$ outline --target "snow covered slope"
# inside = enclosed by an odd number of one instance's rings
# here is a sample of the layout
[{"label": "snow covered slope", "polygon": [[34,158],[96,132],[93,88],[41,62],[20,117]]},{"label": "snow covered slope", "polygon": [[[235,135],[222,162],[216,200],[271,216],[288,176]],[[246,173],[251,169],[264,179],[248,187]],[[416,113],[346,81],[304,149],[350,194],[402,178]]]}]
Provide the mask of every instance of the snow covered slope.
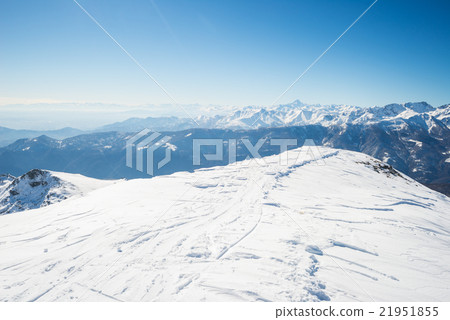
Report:
[{"label": "snow covered slope", "polygon": [[17,178],[10,175],[4,175],[0,176],[0,215],[31,209],[35,209],[59,202],[75,195],[82,195],[95,189],[101,187],[111,184],[111,181],[104,181],[85,177],[80,175],[72,174],[51,172],[44,170],[34,169]]},{"label": "snow covered slope", "polygon": [[[316,301],[321,300],[344,301],[406,301],[423,300],[438,301],[450,299],[450,198],[431,190],[400,174],[391,167],[364,154],[321,147],[311,158],[312,150],[304,147],[280,156],[266,157],[258,163],[252,159],[232,165],[199,170],[194,173],[181,172],[151,179],[124,181],[93,191],[81,198],[74,198],[43,208],[0,217],[0,298],[5,301],[101,301],[105,300],[144,301]],[[284,155],[289,161],[286,166]]]}]

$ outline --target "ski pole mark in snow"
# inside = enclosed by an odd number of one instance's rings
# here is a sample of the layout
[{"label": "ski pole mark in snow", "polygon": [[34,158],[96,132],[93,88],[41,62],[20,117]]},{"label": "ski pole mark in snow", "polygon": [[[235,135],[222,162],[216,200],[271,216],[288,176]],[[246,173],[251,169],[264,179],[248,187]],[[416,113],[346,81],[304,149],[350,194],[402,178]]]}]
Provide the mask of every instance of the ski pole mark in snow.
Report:
[{"label": "ski pole mark in snow", "polygon": [[56,287],[55,286],[55,285],[51,287],[46,290],[37,296],[28,301],[29,302],[34,302],[38,300],[49,292]]},{"label": "ski pole mark in snow", "polygon": [[91,291],[99,294],[110,299],[120,302],[124,302],[123,301],[119,299],[104,293],[101,291],[90,288],[89,290]]},{"label": "ski pole mark in snow", "polygon": [[305,252],[306,251],[310,253],[322,256],[323,255],[323,251],[316,245],[309,245],[305,248]]},{"label": "ski pole mark in snow", "polygon": [[[350,260],[335,256],[333,256],[333,258],[341,260],[351,265],[354,265],[365,269],[378,274],[395,281],[399,281],[399,279],[391,275],[387,275],[387,274],[381,272],[374,269],[361,264]],[[375,280],[378,281],[378,279]]]},{"label": "ski pole mark in snow", "polygon": [[254,226],[238,240],[232,244],[228,247],[223,250],[222,251],[217,257],[216,259],[221,259],[228,251],[239,243],[243,240],[248,236],[256,229],[260,222],[263,214],[261,208],[261,213],[258,220]]},{"label": "ski pole mark in snow", "polygon": [[376,253],[371,252],[353,245],[346,244],[342,242],[334,240],[331,240],[331,244],[334,246],[340,247],[347,248],[365,253],[377,256],[379,255]]}]

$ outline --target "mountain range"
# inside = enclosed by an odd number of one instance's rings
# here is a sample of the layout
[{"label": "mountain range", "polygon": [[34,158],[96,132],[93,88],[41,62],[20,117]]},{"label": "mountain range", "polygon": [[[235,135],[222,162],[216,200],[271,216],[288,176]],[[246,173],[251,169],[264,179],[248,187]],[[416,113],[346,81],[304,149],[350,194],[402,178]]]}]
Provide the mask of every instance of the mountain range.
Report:
[{"label": "mountain range", "polygon": [[[265,109],[254,107],[248,107],[229,116],[198,117],[196,121],[203,127],[222,127],[222,129],[197,128],[196,124],[190,119],[171,118],[156,118],[132,119],[101,128],[96,131],[60,140],[45,135],[29,139],[21,139],[0,149],[0,173],[20,176],[35,168],[81,174],[98,179],[143,178],[149,176],[125,165],[125,149],[126,141],[141,129],[148,128],[171,138],[170,142],[156,150],[155,157],[163,159],[166,149],[170,149],[172,157],[171,162],[159,170],[155,167],[155,175],[168,174],[180,171],[192,171],[198,168],[228,164],[228,148],[224,146],[224,160],[207,161],[203,158],[199,166],[193,164],[192,144],[194,139],[222,139],[226,142],[230,139],[237,139],[237,160],[243,160],[251,155],[243,144],[243,139],[249,139],[253,145],[261,138],[267,139],[260,149],[261,157],[280,153],[279,147],[270,145],[269,139],[297,139],[297,145],[291,148],[302,146],[306,139],[312,139],[316,145],[362,152],[386,162],[401,172],[438,191],[450,195],[450,105],[435,108],[424,102],[399,104],[391,104],[383,107],[365,108],[335,105],[331,106],[307,105],[295,100],[292,104]],[[253,123],[260,128],[250,130]]]},{"label": "mountain range", "polygon": [[46,135],[55,139],[63,139],[85,133],[83,130],[68,127],[56,130],[41,131],[37,130],[20,130],[12,129],[0,126],[0,147],[5,146],[19,139],[28,138],[34,138],[42,135]]},{"label": "mountain range", "polygon": [[92,130],[81,130],[69,127],[57,130],[44,131],[32,130],[18,130],[0,127],[0,147],[5,146],[21,138],[33,138],[43,135],[56,139],[63,139],[82,134],[113,131],[124,132],[133,132],[142,130],[147,128],[154,131],[177,131],[197,128],[250,130],[260,128],[313,125],[331,126],[342,125],[370,125],[386,121],[391,122],[396,120],[409,119],[416,117],[428,117],[437,119],[447,126],[450,126],[450,108],[448,104],[435,108],[425,102],[421,102],[398,104],[391,104],[381,107],[364,108],[345,105],[330,105],[306,104],[297,100],[289,104],[264,108],[256,106],[250,106],[231,112],[227,115],[210,115],[198,116],[193,118],[163,117],[132,118],[100,127]]},{"label": "mountain range", "polygon": [[200,116],[193,119],[187,118],[168,117],[156,118],[151,117],[145,118],[133,118],[98,128],[96,131],[111,131],[130,132],[148,128],[155,131],[166,131],[183,130],[191,128],[228,129],[249,129],[312,125],[332,126],[341,125],[369,125],[387,121],[405,120],[417,117],[422,118],[436,118],[446,125],[450,125],[450,105],[445,105],[435,108],[425,102],[421,102],[398,104],[391,104],[381,107],[364,108],[345,105],[310,105],[297,100],[293,103],[265,108],[254,106],[249,106],[226,115],[206,116]]}]

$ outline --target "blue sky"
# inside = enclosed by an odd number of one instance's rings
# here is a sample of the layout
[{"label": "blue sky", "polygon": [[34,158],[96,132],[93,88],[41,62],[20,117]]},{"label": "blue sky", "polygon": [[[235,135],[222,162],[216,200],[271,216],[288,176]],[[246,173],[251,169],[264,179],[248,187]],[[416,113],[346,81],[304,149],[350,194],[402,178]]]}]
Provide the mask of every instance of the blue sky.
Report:
[{"label": "blue sky", "polygon": [[[130,1],[108,0],[78,0],[180,103],[243,105],[270,105],[374,0],[338,0],[222,1],[138,0]],[[72,0],[10,1],[1,0],[0,5],[0,104],[45,102],[72,102],[111,103],[131,105],[171,103],[170,99],[88,18]],[[279,102],[284,103],[297,99],[312,103],[342,103],[362,106],[381,105],[392,102],[427,101],[435,106],[450,102],[450,1],[380,0]]]}]

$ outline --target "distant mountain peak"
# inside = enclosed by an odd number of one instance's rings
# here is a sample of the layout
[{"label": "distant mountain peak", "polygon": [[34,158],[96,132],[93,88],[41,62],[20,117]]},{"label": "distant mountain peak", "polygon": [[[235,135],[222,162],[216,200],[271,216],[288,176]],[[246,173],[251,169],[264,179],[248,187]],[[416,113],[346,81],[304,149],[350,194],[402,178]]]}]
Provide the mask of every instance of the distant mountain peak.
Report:
[{"label": "distant mountain peak", "polygon": [[305,103],[298,99],[294,100],[291,104],[291,105],[299,107],[307,106],[308,104]]},{"label": "distant mountain peak", "polygon": [[436,109],[430,105],[426,102],[407,102],[409,103],[405,103],[405,107],[414,111],[418,113],[423,113],[433,111]]}]

